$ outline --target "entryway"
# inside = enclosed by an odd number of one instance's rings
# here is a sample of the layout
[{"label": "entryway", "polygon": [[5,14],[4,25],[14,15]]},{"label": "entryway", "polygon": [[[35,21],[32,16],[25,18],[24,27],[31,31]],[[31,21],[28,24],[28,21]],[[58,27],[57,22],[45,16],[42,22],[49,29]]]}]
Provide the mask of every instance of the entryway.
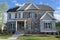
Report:
[{"label": "entryway", "polygon": [[22,30],[25,34],[26,24],[26,20],[17,20],[16,23],[16,32],[21,32]]},{"label": "entryway", "polygon": [[23,31],[24,29],[24,21],[17,21],[17,31]]}]

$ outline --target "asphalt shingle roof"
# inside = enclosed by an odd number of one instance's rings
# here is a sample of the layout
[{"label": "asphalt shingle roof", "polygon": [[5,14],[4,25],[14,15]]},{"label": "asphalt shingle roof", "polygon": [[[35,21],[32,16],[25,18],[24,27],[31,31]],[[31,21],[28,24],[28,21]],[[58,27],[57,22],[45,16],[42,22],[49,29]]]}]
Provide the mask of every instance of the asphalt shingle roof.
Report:
[{"label": "asphalt shingle roof", "polygon": [[[24,11],[24,9],[31,3],[26,3],[22,6],[18,6],[8,9],[7,13],[8,12],[13,12],[20,11]],[[54,11],[50,6],[46,5],[35,5],[40,8],[39,11]],[[33,10],[33,9],[32,8],[32,10]]]}]

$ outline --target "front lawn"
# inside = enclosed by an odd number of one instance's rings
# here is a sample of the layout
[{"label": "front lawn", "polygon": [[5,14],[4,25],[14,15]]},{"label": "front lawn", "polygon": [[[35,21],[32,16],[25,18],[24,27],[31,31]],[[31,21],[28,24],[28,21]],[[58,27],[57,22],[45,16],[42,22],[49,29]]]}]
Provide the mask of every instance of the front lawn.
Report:
[{"label": "front lawn", "polygon": [[12,35],[0,35],[0,39],[6,39],[10,37]]},{"label": "front lawn", "polygon": [[42,36],[38,35],[39,36],[33,35],[35,36],[26,36],[18,37],[18,39],[16,40],[60,40],[60,38],[56,38],[56,37],[51,35],[45,36],[47,35]]},{"label": "front lawn", "polygon": [[8,30],[3,30],[3,33],[1,29],[0,28],[0,39],[6,39],[12,36],[12,32],[6,31]]},{"label": "front lawn", "polygon": [[5,32],[1,33],[0,34],[0,39],[6,39],[12,36],[12,33],[8,32],[9,33],[3,33]]}]

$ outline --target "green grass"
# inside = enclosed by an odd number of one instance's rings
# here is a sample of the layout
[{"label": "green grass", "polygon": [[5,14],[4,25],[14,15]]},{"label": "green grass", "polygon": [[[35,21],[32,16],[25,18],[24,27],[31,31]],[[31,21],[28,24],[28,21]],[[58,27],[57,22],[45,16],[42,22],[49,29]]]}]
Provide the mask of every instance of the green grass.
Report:
[{"label": "green grass", "polygon": [[18,37],[18,39],[16,40],[60,40],[60,38],[56,38],[55,36],[50,35],[48,36],[43,36],[45,37],[41,36],[26,36]]},{"label": "green grass", "polygon": [[0,35],[0,39],[6,39],[10,37],[12,35]]}]

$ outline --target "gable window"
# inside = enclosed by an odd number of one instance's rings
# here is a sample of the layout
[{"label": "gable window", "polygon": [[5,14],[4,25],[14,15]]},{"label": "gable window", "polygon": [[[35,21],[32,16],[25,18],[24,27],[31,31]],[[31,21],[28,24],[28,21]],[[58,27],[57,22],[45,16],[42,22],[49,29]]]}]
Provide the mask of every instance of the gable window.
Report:
[{"label": "gable window", "polygon": [[44,29],[52,29],[52,24],[50,23],[44,23]]}]

